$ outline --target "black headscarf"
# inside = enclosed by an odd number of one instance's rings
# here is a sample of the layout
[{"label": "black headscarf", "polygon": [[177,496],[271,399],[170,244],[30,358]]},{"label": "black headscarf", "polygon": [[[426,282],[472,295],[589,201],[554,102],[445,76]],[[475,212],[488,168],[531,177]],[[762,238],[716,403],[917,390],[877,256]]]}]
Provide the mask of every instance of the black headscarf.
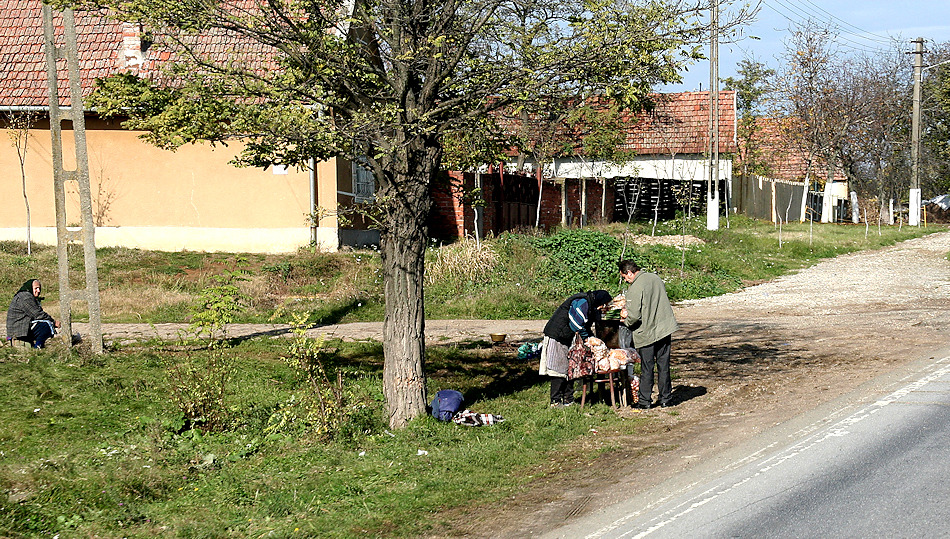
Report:
[{"label": "black headscarf", "polygon": [[589,300],[591,304],[591,308],[595,308],[604,305],[608,304],[613,298],[609,292],[605,290],[594,290],[587,293]]},{"label": "black headscarf", "polygon": [[25,291],[30,293],[32,296],[33,292],[33,282],[39,280],[34,278],[26,281],[17,291],[14,295],[18,294],[17,293]]}]

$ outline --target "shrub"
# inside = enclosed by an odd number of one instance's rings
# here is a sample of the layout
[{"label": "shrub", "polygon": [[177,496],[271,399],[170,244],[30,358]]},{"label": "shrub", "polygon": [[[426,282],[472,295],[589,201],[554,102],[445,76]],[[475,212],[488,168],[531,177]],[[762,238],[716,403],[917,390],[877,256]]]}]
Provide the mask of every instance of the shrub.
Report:
[{"label": "shrub", "polygon": [[198,295],[191,312],[192,316],[189,330],[198,338],[207,333],[210,348],[216,344],[215,336],[220,331],[225,339],[227,324],[233,322],[237,314],[244,310],[244,305],[248,300],[247,296],[241,292],[237,282],[245,279],[240,271],[232,270],[212,277],[216,283],[203,289]]},{"label": "shrub", "polygon": [[223,350],[217,348],[209,353],[208,361],[196,361],[194,357],[190,357],[184,362],[173,362],[168,366],[167,373],[172,398],[182,414],[184,422],[180,430],[188,430],[196,428],[206,432],[224,429],[226,421],[226,412],[225,399],[228,383],[233,373],[233,363]]},{"label": "shrub", "polygon": [[546,254],[546,260],[541,269],[540,278],[551,280],[553,285],[562,295],[584,290],[612,287],[616,282],[617,266],[622,245],[615,237],[589,229],[564,229],[550,236],[535,239],[531,242],[541,251]]},{"label": "shrub", "polygon": [[299,376],[303,383],[299,389],[300,395],[293,395],[271,415],[264,433],[271,434],[296,430],[312,432],[324,440],[351,438],[372,433],[380,423],[374,408],[366,404],[353,387],[344,385],[342,372],[338,370],[336,378],[327,374],[325,363],[332,353],[325,347],[325,338],[312,339],[306,336],[306,322],[309,317],[308,313],[295,313],[293,317],[291,342],[288,355],[281,357]]}]

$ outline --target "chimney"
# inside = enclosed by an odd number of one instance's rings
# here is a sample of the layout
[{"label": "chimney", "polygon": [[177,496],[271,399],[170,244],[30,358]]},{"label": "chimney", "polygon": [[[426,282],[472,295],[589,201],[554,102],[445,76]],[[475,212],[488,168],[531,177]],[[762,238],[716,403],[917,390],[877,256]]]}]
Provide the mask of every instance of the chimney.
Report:
[{"label": "chimney", "polygon": [[144,58],[141,25],[134,23],[122,22],[123,37],[122,46],[122,67],[135,74],[137,74],[142,66]]}]

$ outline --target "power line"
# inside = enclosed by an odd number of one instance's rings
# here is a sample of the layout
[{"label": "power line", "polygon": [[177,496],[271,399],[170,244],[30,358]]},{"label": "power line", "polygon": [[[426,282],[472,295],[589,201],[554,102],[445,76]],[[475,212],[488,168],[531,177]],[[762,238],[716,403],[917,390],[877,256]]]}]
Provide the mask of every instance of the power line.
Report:
[{"label": "power line", "polygon": [[894,40],[888,36],[883,36],[863,29],[835,16],[819,6],[815,4],[810,0],[803,0],[806,2],[835,20],[839,21],[845,25],[859,31],[861,35],[875,36],[877,42],[890,43]]},{"label": "power line", "polygon": [[[890,47],[882,47],[881,44],[894,44],[893,40],[863,30],[832,15],[826,11],[822,10],[828,17],[829,30],[836,32],[833,40],[843,47],[866,53],[879,53],[890,49]],[[803,20],[818,19],[827,18],[799,4],[795,4],[793,0],[763,0],[763,5],[793,24],[800,24]],[[861,34],[844,29],[841,23],[861,31]],[[866,44],[858,39],[871,42]],[[875,36],[875,38],[867,37],[868,35]]]},{"label": "power line", "polygon": [[[832,20],[828,20],[829,29],[836,32],[835,40],[844,42],[842,44],[849,47],[869,52],[881,50],[880,42],[864,36],[844,29]],[[805,20],[819,20],[825,18],[808,10],[804,7],[790,2],[793,0],[771,0],[798,17],[796,18],[792,17],[766,2],[765,5],[780,15],[794,24],[798,24]],[[857,41],[848,36],[872,42],[868,44]]]}]

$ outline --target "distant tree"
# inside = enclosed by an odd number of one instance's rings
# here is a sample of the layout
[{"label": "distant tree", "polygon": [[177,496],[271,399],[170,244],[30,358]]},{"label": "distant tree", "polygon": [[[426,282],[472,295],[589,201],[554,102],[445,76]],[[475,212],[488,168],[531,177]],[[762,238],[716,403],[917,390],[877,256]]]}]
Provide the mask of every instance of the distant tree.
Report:
[{"label": "distant tree", "polygon": [[907,154],[911,104],[911,67],[896,42],[890,53],[863,54],[843,61],[838,70],[840,83],[837,100],[842,119],[848,120],[847,134],[837,147],[837,158],[848,177],[852,189],[865,198],[875,198],[881,201],[901,196],[898,194],[908,187]]},{"label": "distant tree", "polygon": [[[908,64],[897,42],[886,53],[846,55],[835,47],[837,33],[812,21],[807,21],[793,29],[784,57],[785,63],[776,76],[776,87],[780,92],[780,109],[790,119],[792,137],[801,143],[809,163],[821,163],[826,169],[815,171],[819,180],[824,175],[827,201],[827,188],[836,169],[846,174],[852,189],[862,197],[883,199],[895,196],[906,187],[909,175],[907,159],[911,77]],[[830,217],[826,210],[823,214],[823,220]]]},{"label": "distant tree", "polygon": [[25,112],[19,113],[7,112],[5,120],[9,128],[8,132],[11,144],[17,153],[26,221],[26,233],[27,255],[32,254],[31,229],[31,216],[25,164],[28,151],[31,132],[37,118],[37,114],[33,112]]},{"label": "distant tree", "polygon": [[825,166],[825,171],[817,171],[816,177],[824,187],[824,201],[821,218],[824,223],[831,220],[830,187],[836,171],[841,170],[840,151],[855,123],[860,120],[856,117],[857,111],[848,105],[854,103],[853,96],[848,94],[849,74],[842,72],[842,55],[835,45],[837,33],[826,27],[809,20],[792,28],[783,58],[785,63],[778,72],[776,78],[780,99],[779,106],[783,114],[795,120],[787,124],[791,138],[800,145],[805,154],[805,160],[810,165],[819,161]]},{"label": "distant tree", "polygon": [[766,176],[770,173],[770,163],[762,147],[762,124],[760,120],[766,115],[770,97],[773,92],[773,79],[776,71],[750,57],[740,61],[737,71],[738,77],[728,77],[723,80],[725,89],[736,91],[737,110],[739,114],[737,129],[739,161],[744,174],[748,173]]}]

